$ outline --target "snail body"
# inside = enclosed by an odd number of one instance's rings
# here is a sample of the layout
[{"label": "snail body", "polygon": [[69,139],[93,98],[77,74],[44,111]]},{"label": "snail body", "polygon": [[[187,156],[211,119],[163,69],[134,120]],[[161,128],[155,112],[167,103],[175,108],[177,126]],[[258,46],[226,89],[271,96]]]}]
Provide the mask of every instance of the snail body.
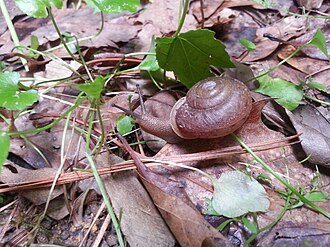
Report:
[{"label": "snail body", "polygon": [[252,105],[252,98],[248,88],[241,82],[235,79],[227,77],[210,77],[199,82],[190,89],[185,97],[181,98],[172,108],[169,119],[161,119],[153,116],[145,112],[136,116],[136,121],[144,131],[157,136],[165,140],[170,143],[176,143],[188,139],[205,139],[222,137],[232,133],[242,126],[247,119],[251,111]]}]

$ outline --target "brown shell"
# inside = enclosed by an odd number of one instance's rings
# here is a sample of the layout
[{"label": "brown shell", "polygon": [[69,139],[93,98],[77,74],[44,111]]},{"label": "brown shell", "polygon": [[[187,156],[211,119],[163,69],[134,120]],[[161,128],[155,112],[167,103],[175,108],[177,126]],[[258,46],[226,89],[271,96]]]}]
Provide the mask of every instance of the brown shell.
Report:
[{"label": "brown shell", "polygon": [[252,107],[252,98],[248,89],[245,84],[235,79],[226,77],[210,77],[199,82],[192,87],[187,94],[187,96],[179,100],[173,108],[171,115],[171,125],[175,133],[184,139],[209,138],[215,138],[225,136],[237,130],[245,122],[249,115]]}]

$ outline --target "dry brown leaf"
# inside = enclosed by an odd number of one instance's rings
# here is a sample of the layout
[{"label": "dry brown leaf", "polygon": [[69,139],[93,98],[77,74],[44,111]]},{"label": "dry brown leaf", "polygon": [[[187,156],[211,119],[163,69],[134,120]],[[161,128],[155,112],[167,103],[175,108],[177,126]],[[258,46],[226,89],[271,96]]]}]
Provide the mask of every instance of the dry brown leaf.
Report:
[{"label": "dry brown leaf", "polygon": [[269,233],[265,234],[258,244],[257,246],[304,246],[306,243],[310,246],[323,246],[325,247],[330,245],[330,237],[329,224],[320,223],[316,222],[312,224],[293,225],[289,222],[284,222],[276,225]]},{"label": "dry brown leaf", "polygon": [[312,155],[309,159],[310,163],[328,166],[330,165],[330,125],[328,120],[315,108],[311,106],[307,105],[302,105],[292,112],[286,111],[291,120],[296,131],[303,134],[299,137],[302,141],[301,145],[307,155]]},{"label": "dry brown leaf", "polygon": [[305,18],[296,18],[295,16],[291,16],[283,19],[277,22],[270,26],[258,29],[256,35],[256,39],[252,42],[256,42],[256,49],[248,54],[243,60],[245,62],[249,62],[259,60],[266,57],[275,51],[275,49],[279,46],[279,42],[273,41],[263,36],[266,34],[270,34],[275,37],[286,41],[294,37],[298,37],[304,33],[307,27],[306,25]]},{"label": "dry brown leaf", "polygon": [[120,137],[123,144],[124,149],[130,153],[137,167],[138,172],[141,179],[156,206],[161,213],[167,224],[171,230],[179,244],[183,246],[201,246],[204,240],[210,238],[215,238],[222,239],[223,246],[230,245],[229,241],[206,221],[205,220],[197,209],[196,209],[187,196],[181,184],[173,180],[167,178],[164,174],[160,175],[152,171],[143,164],[137,155],[128,144],[124,138]]},{"label": "dry brown leaf", "polygon": [[[145,11],[140,14],[136,20],[137,25],[142,23],[142,28],[138,35],[138,40],[134,43],[136,44],[135,51],[148,51],[150,47],[151,41],[153,36],[158,36],[160,37],[171,32],[173,32],[177,29],[179,14],[179,8],[180,2],[175,0],[155,0],[146,7]],[[188,14],[185,19],[185,21],[181,32],[186,32],[186,31],[194,29],[196,25],[194,18],[191,14]]]},{"label": "dry brown leaf", "polygon": [[[54,175],[57,171],[56,169],[52,168],[44,168],[36,170],[26,169],[16,165],[11,162],[7,162],[3,167],[2,171],[0,175],[0,181],[9,185],[15,185],[15,183],[27,181],[32,181],[42,179],[46,177],[50,177]],[[49,188],[42,188],[38,189],[28,190],[21,194],[35,204],[38,205],[42,204],[46,202],[49,194]],[[53,199],[57,197],[63,193],[62,187],[55,187],[55,188],[50,198]]]},{"label": "dry brown leaf", "polygon": [[[125,238],[132,247],[145,246],[174,246],[175,240],[156,208],[145,189],[132,171],[124,171],[116,174],[101,176],[115,212],[120,221],[120,226]],[[114,163],[122,162],[123,160],[116,156],[103,153],[98,156],[97,161],[98,167],[104,167]],[[89,188],[98,190],[97,185],[93,178],[91,184],[86,180],[80,182],[80,187],[86,187],[86,182]]]}]

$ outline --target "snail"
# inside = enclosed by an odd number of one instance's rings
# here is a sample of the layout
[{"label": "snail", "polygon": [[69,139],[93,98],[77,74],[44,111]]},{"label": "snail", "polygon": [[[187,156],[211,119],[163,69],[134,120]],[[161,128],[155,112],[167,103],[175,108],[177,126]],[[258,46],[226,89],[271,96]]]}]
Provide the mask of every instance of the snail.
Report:
[{"label": "snail", "polygon": [[192,87],[188,92],[186,96],[178,100],[171,110],[169,119],[161,119],[153,116],[147,113],[142,106],[142,113],[131,112],[115,105],[118,108],[135,117],[136,121],[143,130],[149,133],[159,137],[170,143],[177,143],[187,139],[202,139],[217,138],[225,136],[239,129],[247,119],[251,111],[252,105],[252,98],[246,85],[235,79],[227,77],[210,77],[199,82]]}]

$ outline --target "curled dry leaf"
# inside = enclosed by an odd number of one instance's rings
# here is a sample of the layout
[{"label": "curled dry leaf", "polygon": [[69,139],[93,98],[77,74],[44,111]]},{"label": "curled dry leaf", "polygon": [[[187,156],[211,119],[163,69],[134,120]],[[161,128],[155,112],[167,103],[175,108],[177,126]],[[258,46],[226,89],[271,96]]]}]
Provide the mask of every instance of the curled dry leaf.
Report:
[{"label": "curled dry leaf", "polygon": [[173,180],[168,179],[167,177],[156,173],[152,171],[143,164],[137,155],[123,138],[120,138],[124,147],[131,155],[137,167],[137,169],[144,185],[148,191],[154,203],[162,215],[174,235],[181,246],[194,246],[198,247],[201,246],[204,240],[211,238],[221,239],[221,246],[230,246],[229,241],[206,221],[200,213],[194,206],[186,195],[181,184]]},{"label": "curled dry leaf", "polygon": [[299,138],[302,140],[301,145],[307,155],[311,155],[309,159],[311,163],[330,167],[330,125],[328,120],[315,108],[311,106],[307,105],[302,105],[292,112],[286,111],[291,120],[297,132],[302,134]]}]

